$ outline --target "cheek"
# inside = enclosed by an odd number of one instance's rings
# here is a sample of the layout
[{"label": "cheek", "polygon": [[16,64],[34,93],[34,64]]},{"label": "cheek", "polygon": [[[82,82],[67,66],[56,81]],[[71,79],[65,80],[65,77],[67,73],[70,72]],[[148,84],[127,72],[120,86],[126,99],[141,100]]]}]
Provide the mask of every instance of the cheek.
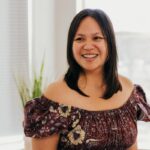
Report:
[{"label": "cheek", "polygon": [[80,51],[81,47],[79,45],[73,44],[73,49],[72,47],[74,57],[76,58],[80,56]]},{"label": "cheek", "polygon": [[106,58],[108,55],[108,51],[107,44],[103,44],[102,46],[101,44],[101,50],[103,50],[103,53]]}]

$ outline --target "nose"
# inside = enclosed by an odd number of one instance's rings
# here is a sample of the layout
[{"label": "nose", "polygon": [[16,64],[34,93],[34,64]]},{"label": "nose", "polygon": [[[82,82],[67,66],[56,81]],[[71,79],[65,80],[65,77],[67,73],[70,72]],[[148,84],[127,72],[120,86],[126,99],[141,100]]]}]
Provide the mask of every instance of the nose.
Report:
[{"label": "nose", "polygon": [[92,50],[94,47],[92,43],[90,42],[86,43],[85,43],[83,47],[84,50]]}]

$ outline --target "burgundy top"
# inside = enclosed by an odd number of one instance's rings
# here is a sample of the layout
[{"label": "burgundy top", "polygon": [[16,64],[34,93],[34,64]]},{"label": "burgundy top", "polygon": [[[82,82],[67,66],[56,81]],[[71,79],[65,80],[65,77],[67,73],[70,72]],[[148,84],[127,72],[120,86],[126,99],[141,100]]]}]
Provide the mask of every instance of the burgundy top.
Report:
[{"label": "burgundy top", "polygon": [[150,121],[150,105],[146,103],[146,99],[145,94],[143,90],[139,85],[135,85],[133,90],[131,94],[126,103],[122,106],[111,110],[95,111],[90,111],[72,106],[63,105],[57,102],[55,102],[43,96],[39,98],[36,98],[26,103],[25,110],[24,131],[26,136],[30,137],[37,138],[47,137],[55,133],[59,133],[60,137],[58,145],[58,150],[119,150],[125,150],[131,146],[135,142],[137,135],[137,120]]}]

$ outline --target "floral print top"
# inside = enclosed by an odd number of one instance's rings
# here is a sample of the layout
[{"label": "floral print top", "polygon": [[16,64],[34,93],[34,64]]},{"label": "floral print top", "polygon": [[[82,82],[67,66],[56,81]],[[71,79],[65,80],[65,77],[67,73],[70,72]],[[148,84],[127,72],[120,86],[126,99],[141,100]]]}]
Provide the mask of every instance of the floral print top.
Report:
[{"label": "floral print top", "polygon": [[131,146],[135,142],[137,135],[137,120],[150,121],[150,105],[147,104],[145,94],[143,90],[139,85],[135,85],[133,90],[129,98],[125,104],[120,107],[111,110],[95,111],[90,111],[83,109],[71,106],[63,105],[59,103],[52,100],[48,99],[43,95],[39,98],[36,98],[28,102],[25,107],[25,112],[24,129],[25,135],[29,137],[38,138],[47,137],[55,133],[61,134],[60,135],[58,146],[57,150],[119,150],[125,150]]}]

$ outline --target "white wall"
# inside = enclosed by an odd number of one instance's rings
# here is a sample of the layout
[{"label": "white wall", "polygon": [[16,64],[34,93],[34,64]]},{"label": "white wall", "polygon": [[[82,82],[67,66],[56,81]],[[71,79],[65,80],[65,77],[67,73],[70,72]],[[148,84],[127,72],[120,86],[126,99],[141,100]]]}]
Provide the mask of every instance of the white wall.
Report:
[{"label": "white wall", "polygon": [[76,13],[76,0],[56,0],[55,3],[55,53],[55,59],[56,77],[57,77],[64,73],[66,71],[67,67],[66,49],[67,47],[67,39],[68,29],[71,22],[73,18]]},{"label": "white wall", "polygon": [[54,14],[54,0],[43,0],[45,1],[37,0],[33,0],[32,3],[32,20],[33,26],[31,27],[32,29],[32,46],[31,48],[32,58],[33,69],[37,69],[36,70],[38,73],[40,66],[42,62],[43,57],[45,54],[45,76],[53,78],[55,68],[54,67],[54,57],[55,41],[54,43],[55,28],[54,21],[55,23]]}]

